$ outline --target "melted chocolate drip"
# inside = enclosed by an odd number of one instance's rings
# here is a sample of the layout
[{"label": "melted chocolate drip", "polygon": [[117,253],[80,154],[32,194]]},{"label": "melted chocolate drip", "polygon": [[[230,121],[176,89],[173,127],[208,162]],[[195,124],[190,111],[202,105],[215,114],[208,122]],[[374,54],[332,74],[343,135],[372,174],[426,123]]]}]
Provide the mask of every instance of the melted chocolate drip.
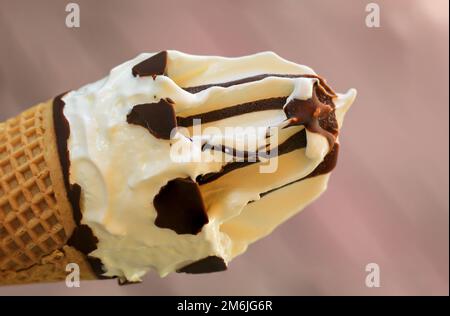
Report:
[{"label": "melted chocolate drip", "polygon": [[177,271],[179,273],[197,274],[206,273],[219,272],[227,270],[227,266],[225,262],[222,258],[215,256],[210,256],[205,258],[191,264]]},{"label": "melted chocolate drip", "polygon": [[133,76],[137,77],[138,76],[142,77],[147,76],[152,76],[154,80],[157,75],[165,75],[167,66],[167,51],[163,51],[143,61],[132,68],[132,72]]},{"label": "melted chocolate drip", "polygon": [[158,103],[150,103],[135,105],[127,117],[127,123],[141,126],[145,128],[153,135],[157,138],[169,140],[172,131],[177,125],[173,104],[174,103],[162,98]]},{"label": "melted chocolate drip", "polygon": [[168,182],[166,186],[162,187],[160,191],[154,198],[154,205],[157,212],[157,216],[155,221],[155,225],[161,228],[166,228],[171,229],[178,234],[197,234],[202,230],[203,226],[209,222],[204,203],[198,184],[189,178],[178,178]]},{"label": "melted chocolate drip", "polygon": [[[227,164],[218,172],[205,174],[197,177],[195,181],[201,185],[206,184],[218,179],[226,174],[238,169],[246,167],[255,163],[260,162],[258,154],[253,154],[244,152],[244,157],[250,158],[248,157],[254,158],[256,155],[256,161],[242,161],[232,162]],[[268,151],[263,154],[266,159],[272,158],[275,156],[274,153],[280,156],[287,154],[295,150],[300,149],[306,147],[307,142],[306,137],[306,133],[304,129],[290,137],[283,143],[278,146],[277,150]]]},{"label": "melted chocolate drip", "polygon": [[56,137],[58,154],[63,174],[65,189],[66,187],[67,197],[72,207],[74,220],[77,226],[67,242],[68,245],[73,247],[86,255],[94,272],[98,278],[104,278],[101,261],[97,258],[89,257],[88,254],[97,249],[98,240],[93,233],[89,226],[81,224],[82,214],[80,206],[81,188],[78,184],[70,184],[70,161],[68,147],[68,140],[70,136],[70,128],[69,123],[63,113],[65,105],[61,98],[67,93],[65,93],[56,97],[53,102],[53,116],[55,133]]},{"label": "melted chocolate drip", "polygon": [[336,168],[337,162],[339,154],[339,143],[336,143],[331,151],[325,156],[323,161],[314,169],[314,171],[304,178],[302,180],[318,176],[329,173],[330,172]]},{"label": "melted chocolate drip", "polygon": [[330,116],[334,110],[332,106],[321,101],[320,100],[317,93],[317,85],[314,86],[312,99],[305,100],[293,99],[283,108],[290,122],[288,126],[293,126],[302,125],[310,131],[314,133],[318,133],[327,138],[331,150],[333,147],[336,137],[337,129],[330,129],[328,130],[321,126],[320,121],[324,122],[328,122]]}]

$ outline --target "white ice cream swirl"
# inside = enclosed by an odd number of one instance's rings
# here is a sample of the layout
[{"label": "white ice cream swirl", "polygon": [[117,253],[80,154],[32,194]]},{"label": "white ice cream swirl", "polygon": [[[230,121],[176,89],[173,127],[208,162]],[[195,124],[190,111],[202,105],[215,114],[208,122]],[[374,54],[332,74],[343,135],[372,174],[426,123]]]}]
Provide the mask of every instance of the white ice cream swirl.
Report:
[{"label": "white ice cream swirl", "polygon": [[[155,55],[145,53],[113,69],[106,78],[66,94],[62,99],[65,103],[64,114],[70,125],[69,151],[70,155],[70,182],[79,184],[82,189],[82,223],[89,226],[99,241],[96,250],[89,255],[101,259],[106,276],[114,276],[134,282],[139,281],[151,269],[164,276],[207,257],[220,257],[227,263],[247,249],[248,245],[272,232],[276,227],[308,205],[326,189],[329,173],[298,181],[312,173],[330,152],[329,143],[323,135],[306,130],[306,146],[272,158],[277,160],[277,170],[271,173],[260,173],[261,163],[250,164],[223,174],[213,181],[206,181],[199,186],[208,219],[198,234],[179,234],[172,229],[159,227],[154,223],[158,215],[153,200],[169,181],[179,178],[199,179],[203,176],[220,172],[227,163],[218,161],[213,162],[195,161],[187,157],[183,163],[171,159],[171,149],[177,141],[190,143],[197,137],[201,138],[200,146],[209,141],[222,140],[219,133],[229,127],[248,127],[263,127],[253,136],[262,141],[267,136],[262,131],[272,127],[278,128],[278,140],[270,147],[277,147],[305,127],[301,125],[284,128],[287,118],[283,108],[252,112],[202,124],[202,131],[213,126],[217,134],[191,135],[194,129],[190,126],[171,140],[158,138],[143,127],[127,122],[127,117],[136,105],[157,103],[164,99],[170,98],[177,117],[189,117],[255,101],[276,98],[309,100],[319,79],[313,77],[299,78],[274,75],[315,75],[312,69],[285,60],[270,51],[238,58],[195,56],[168,50],[165,75],[149,76],[133,75],[133,67]],[[344,115],[354,100],[356,93],[352,88],[345,94],[338,94],[333,98],[338,126],[341,127]],[[212,86],[196,93],[184,88],[228,82],[265,74],[274,74],[259,80],[237,84],[226,87]],[[246,135],[230,135],[239,139]],[[200,149],[201,156],[208,154]]]}]

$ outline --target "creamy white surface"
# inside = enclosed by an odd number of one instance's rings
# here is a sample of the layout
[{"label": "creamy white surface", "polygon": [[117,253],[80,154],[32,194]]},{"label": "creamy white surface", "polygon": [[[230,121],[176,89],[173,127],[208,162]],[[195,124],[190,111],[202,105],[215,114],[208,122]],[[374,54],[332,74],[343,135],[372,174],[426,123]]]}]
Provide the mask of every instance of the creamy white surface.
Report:
[{"label": "creamy white surface", "polygon": [[[271,174],[259,172],[259,164],[236,170],[200,187],[207,209],[209,221],[198,235],[179,235],[172,230],[156,227],[154,223],[157,214],[153,204],[154,197],[167,182],[178,177],[195,179],[199,175],[220,171],[222,162],[175,162],[170,159],[170,143],[175,141],[157,139],[143,127],[127,124],[126,117],[135,104],[158,102],[162,98],[170,97],[175,103],[176,114],[183,117],[260,99],[287,96],[305,100],[310,98],[315,79],[299,78],[295,79],[271,77],[258,81],[225,88],[213,87],[196,94],[189,93],[180,88],[229,81],[266,73],[289,74],[315,74],[310,68],[289,62],[270,52],[238,58],[195,56],[173,51],[168,51],[168,76],[148,77],[133,77],[131,68],[153,54],[143,54],[113,69],[107,78],[67,94],[63,99],[66,105],[64,113],[69,122],[71,131],[69,142],[71,183],[79,183],[83,189],[82,200],[83,223],[89,225],[99,240],[98,247],[91,255],[100,258],[108,276],[117,276],[136,282],[152,268],[162,277],[204,257],[215,255],[224,258],[227,263],[246,250],[249,244],[267,235],[280,224],[309,204],[326,189],[328,174],[296,183],[259,199],[259,194],[304,177],[314,170],[328,152],[328,143],[323,136],[307,132],[308,147],[278,157],[278,170]],[[281,125],[286,118],[283,111],[267,111],[243,115],[204,125],[216,127],[257,126],[267,127]],[[337,118],[341,128],[344,115],[354,100],[356,93],[353,89],[345,94],[339,94],[335,101]],[[303,127],[294,127],[281,131],[280,142]],[[179,134],[177,138],[187,140]]]}]

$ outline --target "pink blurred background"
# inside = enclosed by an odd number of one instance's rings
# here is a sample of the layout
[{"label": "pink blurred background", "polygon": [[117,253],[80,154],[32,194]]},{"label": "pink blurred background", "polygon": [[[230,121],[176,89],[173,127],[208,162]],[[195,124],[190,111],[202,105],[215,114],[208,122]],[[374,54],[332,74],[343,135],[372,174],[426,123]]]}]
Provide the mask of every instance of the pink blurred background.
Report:
[{"label": "pink blurred background", "polygon": [[[149,1],[74,1],[81,6],[81,28],[68,30],[65,25],[67,1],[48,0],[34,1],[0,0],[0,121],[17,114],[29,106],[102,77],[114,66],[140,53],[174,49],[196,54],[235,56],[270,50],[290,60],[308,65],[325,77],[337,91],[343,92],[352,86],[359,90],[357,101],[347,116],[341,138],[342,148],[339,165],[332,177],[327,193],[305,211],[277,229],[272,235],[250,247],[247,253],[233,261],[228,272],[201,276],[172,275],[162,280],[153,273],[140,285],[120,287],[113,281],[82,282],[80,289],[70,289],[61,284],[0,287],[0,295],[350,295],[449,295],[449,149],[448,0],[416,0],[374,1],[381,6],[381,28],[367,28],[365,22],[367,1],[358,0],[284,1],[175,1],[171,0]],[[365,265],[376,262],[381,268],[381,288],[367,288]]]}]

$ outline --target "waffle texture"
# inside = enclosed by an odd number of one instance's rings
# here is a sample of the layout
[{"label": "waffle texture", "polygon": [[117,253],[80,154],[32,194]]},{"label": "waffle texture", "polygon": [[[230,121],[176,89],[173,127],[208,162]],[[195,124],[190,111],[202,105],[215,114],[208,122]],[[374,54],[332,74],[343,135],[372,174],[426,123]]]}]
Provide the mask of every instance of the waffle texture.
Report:
[{"label": "waffle texture", "polygon": [[54,133],[53,121],[52,100],[33,107],[16,117],[0,124],[0,284],[8,284],[53,281],[64,279],[67,274],[65,267],[67,263],[74,262],[80,265],[82,276],[87,279],[95,278],[84,255],[66,244],[75,227],[71,206],[67,197],[57,150],[56,137]]}]

